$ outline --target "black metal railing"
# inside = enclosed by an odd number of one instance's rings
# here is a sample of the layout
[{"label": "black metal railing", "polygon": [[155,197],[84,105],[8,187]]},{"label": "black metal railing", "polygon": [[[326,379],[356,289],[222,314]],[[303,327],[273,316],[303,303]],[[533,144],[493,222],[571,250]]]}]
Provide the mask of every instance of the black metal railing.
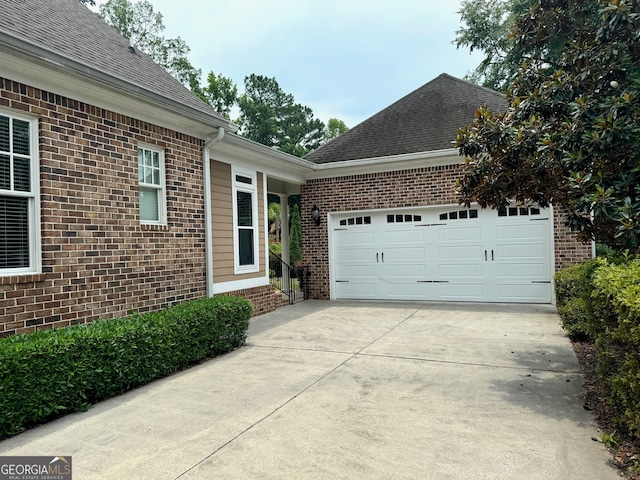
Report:
[{"label": "black metal railing", "polygon": [[285,296],[291,304],[307,299],[309,295],[309,288],[310,272],[307,266],[291,266],[284,262],[279,255],[270,250],[269,253],[269,276],[271,284]]}]

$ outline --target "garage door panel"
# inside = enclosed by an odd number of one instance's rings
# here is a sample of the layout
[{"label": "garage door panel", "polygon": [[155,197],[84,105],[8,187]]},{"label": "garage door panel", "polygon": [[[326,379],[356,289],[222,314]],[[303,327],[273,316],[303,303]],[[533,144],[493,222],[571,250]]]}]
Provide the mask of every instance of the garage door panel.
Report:
[{"label": "garage door panel", "polygon": [[512,260],[528,262],[533,259],[537,259],[541,261],[546,260],[546,256],[545,254],[548,250],[547,246],[541,243],[523,243],[521,244],[501,245],[495,249],[496,257],[497,261]]},{"label": "garage door panel", "polygon": [[335,295],[339,298],[361,298],[507,302],[526,302],[551,303],[551,275],[552,223],[544,210],[525,207],[510,208],[502,212],[478,209],[474,214],[450,207],[408,212],[390,210],[370,215],[368,224],[347,223],[347,229],[336,229],[332,253],[332,277],[335,282]]},{"label": "garage door panel", "polygon": [[466,227],[458,227],[447,225],[448,226],[438,228],[437,238],[439,242],[477,241],[481,239],[482,233],[480,226]]},{"label": "garage door panel", "polygon": [[498,265],[498,276],[501,278],[505,278],[509,277],[514,278],[531,278],[529,279],[547,277],[548,267],[544,264],[540,263],[528,264],[521,263],[513,264],[505,264],[507,263]]},{"label": "garage door panel", "polygon": [[384,240],[387,245],[400,244],[409,244],[413,243],[418,244],[423,244],[425,240],[425,232],[422,230],[415,227],[411,229],[394,230],[385,232]]},{"label": "garage door panel", "polygon": [[505,302],[525,302],[550,303],[551,287],[550,283],[512,283],[500,283],[498,286],[498,300]]},{"label": "garage door panel", "polygon": [[454,284],[451,283],[447,284],[440,284],[439,287],[441,299],[455,301],[483,301],[485,298],[485,293],[484,286],[478,283],[472,284],[460,284],[458,283]]},{"label": "garage door panel", "polygon": [[355,232],[341,232],[338,236],[338,240],[341,246],[349,246],[374,245],[374,231],[365,231],[359,232]]},{"label": "garage door panel", "polygon": [[386,269],[387,271],[387,278],[391,281],[395,279],[402,279],[409,278],[423,280],[427,274],[427,266],[423,263],[412,263],[414,264],[398,265],[387,265]]},{"label": "garage door panel", "polygon": [[336,293],[339,298],[352,299],[373,299],[377,298],[375,282],[365,282],[359,283],[350,281],[348,282],[336,282]]},{"label": "garage door panel", "polygon": [[425,261],[426,255],[424,247],[405,247],[403,248],[386,248],[384,252],[384,263],[392,263],[396,261]]},{"label": "garage door panel", "polygon": [[482,261],[483,250],[480,245],[473,245],[469,246],[461,245],[452,246],[440,246],[437,250],[438,258],[447,260],[454,259],[461,261]]},{"label": "garage door panel", "polygon": [[529,221],[529,223],[519,225],[515,224],[509,224],[499,225],[496,229],[496,239],[499,241],[503,240],[516,241],[531,238],[544,238],[548,231],[548,222],[539,222]]},{"label": "garage door panel", "polygon": [[373,248],[363,248],[359,249],[349,248],[345,248],[340,250],[337,254],[337,258],[338,262],[342,263],[346,263],[371,262],[374,257],[375,259],[375,253]]},{"label": "garage door panel", "polygon": [[447,278],[479,278],[477,279],[483,278],[483,265],[479,263],[474,265],[466,264],[440,264],[439,266],[440,276]]},{"label": "garage door panel", "polygon": [[343,265],[339,266],[336,270],[337,274],[337,279],[344,281],[351,279],[364,278],[371,277],[375,275],[375,267],[371,265],[364,264],[360,265],[348,264],[350,265]]},{"label": "garage door panel", "polygon": [[422,299],[427,299],[429,296],[428,288],[425,284],[413,283],[389,283],[387,287],[387,298],[394,299],[405,299],[409,300]]}]

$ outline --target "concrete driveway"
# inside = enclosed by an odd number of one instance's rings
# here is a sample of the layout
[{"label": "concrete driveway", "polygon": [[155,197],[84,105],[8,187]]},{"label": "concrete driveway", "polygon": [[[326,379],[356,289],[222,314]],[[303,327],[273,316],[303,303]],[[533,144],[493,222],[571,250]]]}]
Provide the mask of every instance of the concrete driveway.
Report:
[{"label": "concrete driveway", "polygon": [[600,436],[591,415],[582,408],[581,389],[583,382],[571,345],[561,330],[555,309],[549,306],[469,304],[307,301],[252,320],[247,345],[234,352],[93,407],[89,412],[74,414],[0,443],[0,455],[72,455],[74,480],[101,479],[521,479],[603,480],[619,478],[604,447],[591,439]]}]

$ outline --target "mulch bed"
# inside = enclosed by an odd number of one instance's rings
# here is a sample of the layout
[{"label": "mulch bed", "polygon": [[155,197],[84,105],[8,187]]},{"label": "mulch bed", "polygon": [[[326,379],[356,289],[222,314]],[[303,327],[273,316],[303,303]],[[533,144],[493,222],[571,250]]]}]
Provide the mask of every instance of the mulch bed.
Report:
[{"label": "mulch bed", "polygon": [[[597,360],[594,343],[573,340],[573,346],[577,356],[578,362],[585,379],[583,390],[584,402],[584,408],[592,412],[603,434],[615,434],[619,442],[618,448],[608,448],[612,456],[612,461],[624,474],[626,478],[633,480],[640,480],[640,473],[632,473],[627,470],[636,463],[640,467],[640,443],[634,441],[628,434],[616,426],[610,413],[607,408],[607,400],[602,394],[602,390],[597,370]],[[594,442],[602,439],[594,437]]]}]

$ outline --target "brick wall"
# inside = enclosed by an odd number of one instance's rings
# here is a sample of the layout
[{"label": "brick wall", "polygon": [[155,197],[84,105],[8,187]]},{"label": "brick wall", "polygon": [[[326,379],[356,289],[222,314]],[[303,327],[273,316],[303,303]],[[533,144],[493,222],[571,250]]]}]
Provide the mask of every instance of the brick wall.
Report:
[{"label": "brick wall", "polygon": [[584,243],[577,241],[576,234],[571,232],[565,225],[563,216],[564,214],[562,208],[554,207],[554,235],[555,257],[555,266],[556,270],[580,262],[586,258],[592,257],[593,253],[593,248],[592,243]]},{"label": "brick wall", "polygon": [[[398,171],[311,180],[301,187],[303,252],[303,263],[311,268],[310,298],[325,299],[330,298],[330,288],[327,213],[357,210],[379,209],[457,204],[454,186],[460,172],[460,165],[446,165]],[[591,256],[591,247],[577,242],[574,235],[566,229],[556,208],[554,221],[556,249],[556,268]],[[320,208],[322,220],[317,227],[310,218],[310,210],[315,203]]]},{"label": "brick wall", "polygon": [[[205,262],[204,207],[201,156],[202,140],[63,97],[0,78],[0,106],[39,116],[40,188],[41,196],[42,274],[0,277],[0,336],[74,324],[125,315],[130,311],[142,312],[160,309],[173,304],[205,295]],[[137,148],[139,141],[165,149],[168,226],[141,225],[139,220]]]},{"label": "brick wall", "polygon": [[288,304],[288,301],[283,302],[283,298],[281,293],[276,291],[274,286],[270,284],[265,286],[248,289],[239,290],[226,293],[224,295],[232,295],[244,298],[250,301],[253,307],[253,316],[256,316],[268,313],[273,311],[280,306]]}]

